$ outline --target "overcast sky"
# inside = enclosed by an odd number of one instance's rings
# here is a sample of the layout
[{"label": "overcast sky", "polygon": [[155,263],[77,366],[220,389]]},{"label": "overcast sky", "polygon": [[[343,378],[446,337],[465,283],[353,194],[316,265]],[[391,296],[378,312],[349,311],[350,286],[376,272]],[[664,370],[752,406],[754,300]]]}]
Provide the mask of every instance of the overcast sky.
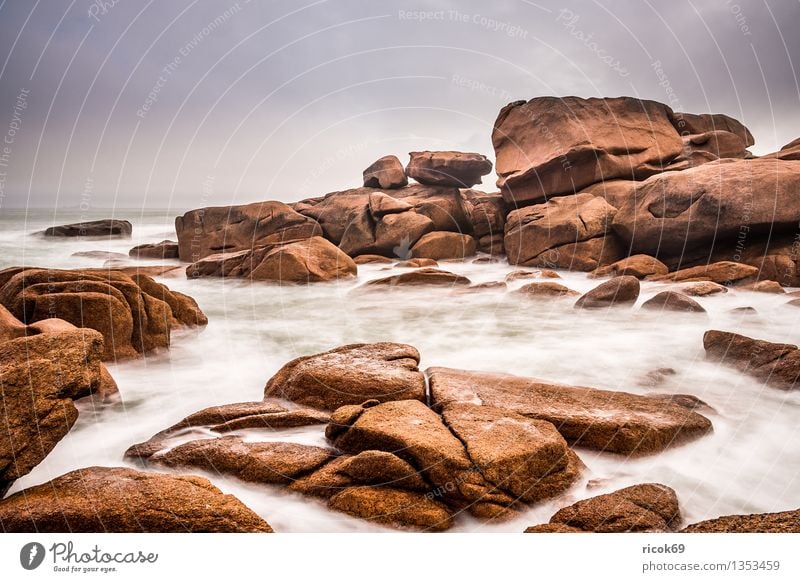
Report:
[{"label": "overcast sky", "polygon": [[[481,152],[493,158],[490,136],[496,113],[506,102],[543,95],[613,96],[631,95],[665,102],[678,111],[727,113],[742,120],[756,137],[755,153],[767,153],[800,136],[800,62],[800,1],[682,0],[581,1],[329,0],[230,1],[192,0],[148,1],[140,0],[0,0],[0,207],[61,206],[186,208],[274,199],[290,201],[360,185],[362,169],[378,157],[392,152],[406,162],[409,150],[451,149]],[[494,188],[491,175],[484,187]]]}]

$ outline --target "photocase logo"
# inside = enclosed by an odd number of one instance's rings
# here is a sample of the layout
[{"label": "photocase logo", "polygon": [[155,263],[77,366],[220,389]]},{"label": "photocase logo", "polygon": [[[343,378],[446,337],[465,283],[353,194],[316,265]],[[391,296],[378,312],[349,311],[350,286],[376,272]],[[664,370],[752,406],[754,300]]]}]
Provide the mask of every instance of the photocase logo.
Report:
[{"label": "photocase logo", "polygon": [[27,570],[33,570],[41,565],[45,557],[46,552],[44,546],[37,542],[30,542],[23,546],[20,552],[20,562],[23,568]]}]

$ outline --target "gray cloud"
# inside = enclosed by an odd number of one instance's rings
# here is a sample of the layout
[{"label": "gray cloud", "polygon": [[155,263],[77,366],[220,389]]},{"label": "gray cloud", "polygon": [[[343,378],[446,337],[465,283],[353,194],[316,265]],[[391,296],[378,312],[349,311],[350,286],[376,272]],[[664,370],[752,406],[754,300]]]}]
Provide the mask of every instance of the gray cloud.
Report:
[{"label": "gray cloud", "polygon": [[21,91],[27,91],[5,172],[2,206],[77,206],[83,198],[96,207],[189,207],[266,199],[293,200],[359,184],[361,170],[379,155],[437,148],[467,149],[491,154],[490,130],[499,108],[508,101],[549,94],[590,96],[633,95],[665,102],[688,112],[724,112],[745,121],[756,137],[755,153],[771,152],[800,135],[800,92],[794,64],[800,54],[800,40],[791,27],[800,20],[800,3],[709,0],[666,3],[631,1],[501,2],[421,0],[402,2],[357,0],[246,2],[180,0],[172,2],[78,0],[71,2],[4,2],[0,13],[0,134],[6,135]]}]

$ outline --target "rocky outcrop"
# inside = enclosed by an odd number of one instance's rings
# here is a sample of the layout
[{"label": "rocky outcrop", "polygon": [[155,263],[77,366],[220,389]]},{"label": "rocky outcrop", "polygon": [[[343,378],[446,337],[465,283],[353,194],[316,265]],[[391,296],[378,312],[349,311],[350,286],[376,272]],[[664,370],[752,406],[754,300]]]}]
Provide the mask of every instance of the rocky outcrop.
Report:
[{"label": "rocky outcrop", "polygon": [[704,334],[703,342],[707,358],[733,367],[749,374],[766,383],[785,390],[796,389],[800,376],[800,351],[796,345],[775,343],[755,339],[729,332],[710,330]]},{"label": "rocky outcrop", "polygon": [[378,159],[363,171],[363,187],[391,189],[404,187],[409,183],[401,162],[395,155],[388,155]]},{"label": "rocky outcrop", "polygon": [[[515,210],[508,215],[505,230],[504,244],[510,264],[534,266],[545,266],[555,249],[562,249],[567,245],[573,245],[593,239],[605,237],[617,211],[602,198],[585,193],[575,195],[554,198],[544,203]],[[594,256],[595,261],[600,264],[601,256]],[[603,245],[599,244],[597,249],[602,251]]]},{"label": "rocky outcrop", "polygon": [[692,524],[683,529],[680,533],[800,533],[800,509],[783,512],[724,516]]},{"label": "rocky outcrop", "polygon": [[561,385],[540,380],[504,374],[458,370],[446,368],[431,368],[426,371],[429,379],[431,404],[437,410],[445,410],[457,403],[480,404],[510,411],[526,417],[551,422],[570,444],[599,450],[630,455],[653,453],[704,435],[712,430],[711,422],[697,413],[680,406],[629,393]]},{"label": "rocky outcrop", "polygon": [[245,205],[222,207],[211,207],[192,210],[177,218],[175,224],[178,239],[180,259],[187,262],[195,262],[209,255],[247,250],[257,247],[289,242],[308,238],[322,234],[320,227],[316,221],[297,212],[283,202],[267,201]]},{"label": "rocky outcrop", "polygon": [[73,471],[44,484],[21,491],[0,502],[0,527],[4,532],[51,533],[135,533],[139,532],[178,533],[196,532],[217,533],[252,532],[272,532],[271,526],[233,496],[223,494],[206,479],[194,476],[175,476],[141,472],[125,468],[91,467]]},{"label": "rocky outcrop", "polygon": [[755,144],[754,138],[748,128],[744,126],[741,122],[729,116],[722,114],[695,114],[680,112],[675,112],[673,116],[673,124],[676,129],[682,136],[702,134],[710,132],[722,131],[730,133],[737,137],[748,147]]},{"label": "rocky outcrop", "polygon": [[657,294],[642,304],[641,309],[652,311],[669,311],[699,313],[705,313],[706,311],[698,302],[681,293],[673,291],[665,291]]},{"label": "rocky outcrop", "polygon": [[735,134],[727,131],[716,130],[699,134],[682,136],[684,152],[673,163],[671,167],[674,168],[683,161],[687,167],[694,167],[712,161],[724,158],[734,158],[743,159],[749,157],[749,153],[743,140]]},{"label": "rocky outcrop", "polygon": [[682,141],[672,122],[672,110],[663,104],[626,97],[599,99],[584,99],[576,97],[537,97],[527,102],[517,101],[504,107],[495,122],[492,137],[496,158],[497,184],[509,204],[523,205],[542,202],[552,196],[573,194],[592,184],[618,178],[640,180],[659,172],[682,152]]},{"label": "rocky outcrop", "polygon": [[142,259],[175,259],[179,258],[179,246],[177,242],[165,240],[158,243],[149,243],[136,246],[129,251],[129,256],[133,258]]},{"label": "rocky outcrop", "polygon": [[307,283],[326,282],[354,278],[357,273],[357,265],[352,259],[333,244],[322,237],[317,236],[286,244],[255,248],[251,250],[209,256],[187,267],[186,274],[188,278],[205,277],[221,277],[244,278],[254,281],[265,281],[302,284]]},{"label": "rocky outcrop", "polygon": [[593,278],[610,277],[614,277],[626,275],[635,277],[638,279],[661,275],[666,275],[669,271],[667,266],[657,259],[648,255],[639,254],[625,258],[610,265],[598,268],[589,275]]},{"label": "rocky outcrop", "polygon": [[475,240],[473,236],[450,232],[437,232],[426,233],[417,241],[411,249],[411,255],[415,258],[424,258],[436,260],[457,259],[463,260],[464,258],[474,256],[477,249]]},{"label": "rocky outcrop", "polygon": [[422,151],[420,152],[410,152],[410,161],[406,168],[407,176],[414,179],[421,184],[436,186],[453,186],[459,188],[469,188],[482,181],[482,176],[490,173],[492,169],[492,163],[482,154],[451,151]]},{"label": "rocky outcrop", "polygon": [[607,308],[614,306],[629,306],[635,303],[639,296],[640,286],[638,279],[632,276],[624,275],[612,279],[603,283],[585,294],[576,302],[575,307],[585,309]]},{"label": "rocky outcrop", "polygon": [[345,345],[323,353],[298,358],[288,363],[271,378],[265,388],[265,397],[282,398],[318,409],[333,410],[346,404],[359,404],[370,399],[382,401],[415,399],[425,401],[425,380],[418,368],[420,356],[417,350],[410,345],[391,343]]},{"label": "rocky outcrop", "polygon": [[504,231],[507,211],[505,201],[500,193],[486,193],[470,189],[461,190],[465,209],[472,227],[472,233],[476,240],[478,250],[496,256],[505,254],[504,241]]},{"label": "rocky outcrop", "polygon": [[52,318],[59,318],[79,327],[91,328],[101,333],[104,339],[103,360],[135,357],[155,349],[168,347],[172,328],[201,326],[207,324],[207,319],[192,298],[174,291],[144,275],[127,275],[117,271],[103,269],[65,270],[14,267],[0,271],[0,302],[19,320],[29,324]]},{"label": "rocky outcrop", "polygon": [[128,220],[108,219],[99,220],[49,227],[43,232],[44,236],[54,237],[130,237],[132,233],[132,225]]},{"label": "rocky outcrop", "polygon": [[359,288],[363,290],[372,290],[377,288],[390,287],[421,286],[442,286],[453,287],[469,285],[472,282],[466,277],[447,271],[440,270],[435,268],[426,267],[409,272],[369,281]]},{"label": "rocky outcrop", "polygon": [[607,494],[583,500],[562,509],[552,516],[549,524],[527,528],[526,533],[547,533],[555,531],[572,531],[606,533],[643,532],[659,532],[674,531],[681,521],[681,516],[676,492],[663,484],[649,483],[629,487]]}]

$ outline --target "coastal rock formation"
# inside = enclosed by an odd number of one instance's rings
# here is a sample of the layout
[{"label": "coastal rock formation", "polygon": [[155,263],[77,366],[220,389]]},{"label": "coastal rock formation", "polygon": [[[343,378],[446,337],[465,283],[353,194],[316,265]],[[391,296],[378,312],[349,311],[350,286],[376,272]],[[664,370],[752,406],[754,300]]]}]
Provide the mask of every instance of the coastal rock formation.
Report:
[{"label": "coastal rock formation", "polygon": [[589,275],[593,278],[612,277],[627,275],[642,279],[649,277],[661,275],[666,275],[669,271],[667,266],[657,259],[648,255],[638,254],[626,258],[609,265],[598,268]]},{"label": "coastal rock formation", "polygon": [[363,171],[363,187],[390,189],[405,187],[409,183],[403,167],[399,159],[393,155],[388,155],[378,159]]},{"label": "coastal rock formation", "polygon": [[699,437],[713,430],[711,422],[697,413],[680,406],[635,394],[561,385],[540,380],[504,374],[468,371],[445,368],[431,368],[425,371],[429,379],[431,404],[436,410],[445,411],[456,403],[480,404],[510,411],[528,418],[544,420],[552,423],[569,443],[577,446],[630,455],[650,454]]},{"label": "coastal rock formation", "polygon": [[357,273],[357,265],[352,259],[333,244],[322,237],[315,236],[302,240],[280,245],[274,245],[231,253],[225,253],[209,256],[187,267],[186,274],[188,278],[203,277],[224,277],[245,278],[254,281],[268,281],[286,283],[309,283],[333,281],[355,277]]},{"label": "coastal rock formation", "polygon": [[785,145],[777,152],[772,153],[761,157],[792,161],[800,160],[800,138],[798,138]]},{"label": "coastal rock formation", "polygon": [[423,494],[389,487],[349,487],[330,498],[329,508],[381,525],[399,528],[406,528],[423,531],[443,531],[452,527],[452,517],[448,508],[443,504]]},{"label": "coastal rock formation", "polygon": [[641,309],[655,311],[673,311],[682,312],[705,313],[706,311],[698,302],[681,293],[673,291],[665,291],[657,294],[642,304]]},{"label": "coastal rock formation", "polygon": [[194,476],[175,476],[141,472],[125,468],[90,467],[68,473],[46,483],[19,492],[0,502],[0,530],[9,533],[94,533],[98,532],[117,533],[174,533],[203,532],[207,533],[272,532],[271,526],[233,496],[223,494],[206,479]]},{"label": "coastal rock formation", "polygon": [[129,251],[129,256],[133,258],[142,259],[175,259],[179,258],[179,243],[172,241],[164,240],[158,243],[149,243],[136,246]]},{"label": "coastal rock formation", "polygon": [[382,401],[415,399],[425,401],[425,380],[418,368],[420,356],[418,351],[410,345],[392,343],[345,345],[323,353],[298,358],[288,363],[271,378],[265,388],[265,397],[283,398],[310,407],[327,410],[332,410],[347,404],[358,404],[371,399]]},{"label": "coastal rock formation", "polygon": [[207,324],[207,319],[192,298],[174,291],[144,275],[127,275],[118,271],[102,269],[69,270],[11,267],[0,272],[0,302],[19,320],[29,324],[52,318],[64,319],[76,326],[94,329],[104,336],[103,360],[136,357],[154,349],[169,347],[171,328],[184,326],[193,327]]},{"label": "coastal rock formation", "polygon": [[476,242],[473,236],[450,232],[431,232],[422,236],[414,245],[411,249],[412,258],[424,258],[436,260],[455,259],[462,259],[476,255]]},{"label": "coastal rock formation", "polygon": [[482,154],[450,151],[423,151],[421,152],[410,152],[410,161],[406,168],[407,176],[414,179],[421,184],[436,186],[453,186],[459,188],[469,188],[481,182],[483,176],[492,171],[492,163]]},{"label": "coastal rock formation", "polygon": [[673,124],[677,131],[683,136],[694,134],[704,134],[709,132],[722,131],[732,133],[737,137],[748,147],[755,144],[755,140],[748,128],[744,126],[741,122],[729,116],[722,114],[695,114],[680,112],[675,112],[673,116]]},{"label": "coastal rock formation", "polygon": [[707,358],[734,367],[778,388],[789,390],[796,388],[800,377],[800,350],[796,345],[775,343],[751,338],[734,333],[715,330],[709,330],[704,334],[703,342]]},{"label": "coastal rock formation", "polygon": [[679,533],[800,533],[800,509],[783,512],[725,516],[692,524],[683,529]]},{"label": "coastal rock formation", "polygon": [[598,99],[584,99],[576,97],[537,97],[527,102],[518,101],[503,107],[495,121],[492,137],[496,158],[497,184],[508,204],[524,205],[541,202],[553,196],[573,194],[592,184],[617,178],[640,180],[662,171],[683,149],[681,138],[672,123],[673,114],[669,107],[659,103],[626,97]]},{"label": "coastal rock formation", "polygon": [[447,271],[440,270],[435,268],[425,267],[414,271],[370,281],[361,286],[360,289],[367,290],[385,287],[422,286],[461,286],[468,285],[472,282],[466,277]]},{"label": "coastal rock formation", "polygon": [[130,237],[132,233],[132,225],[128,220],[108,219],[90,221],[79,223],[49,227],[43,232],[44,236],[51,237]]},{"label": "coastal rock formation", "polygon": [[681,520],[681,516],[677,497],[675,491],[665,485],[653,483],[632,486],[607,494],[586,499],[561,509],[551,517],[549,524],[528,528],[525,533],[548,533],[554,531],[568,531],[610,533],[637,532],[660,532],[673,531]]},{"label": "coastal rock formation", "polygon": [[555,298],[564,297],[576,296],[580,294],[563,285],[553,282],[535,282],[524,285],[516,292],[530,298],[538,298],[551,297]]},{"label": "coastal rock formation", "polygon": [[478,250],[496,256],[505,254],[503,239],[507,211],[505,201],[500,193],[487,193],[471,189],[465,189],[461,191],[465,210],[472,227],[472,233],[476,240]]},{"label": "coastal rock formation", "polygon": [[682,155],[673,162],[673,166],[684,159],[689,168],[722,158],[736,158],[743,159],[747,157],[749,153],[743,140],[735,134],[727,131],[716,130],[699,134],[682,136],[684,151]]},{"label": "coastal rock formation", "polygon": [[585,294],[576,302],[575,307],[584,309],[601,308],[605,308],[613,306],[622,306],[634,304],[638,298],[640,290],[640,284],[637,278],[629,275],[624,275],[612,279],[603,283]]},{"label": "coastal rock formation", "polygon": [[178,239],[180,260],[188,262],[195,262],[209,255],[247,250],[256,247],[305,239],[322,234],[320,227],[314,220],[300,214],[284,203],[275,201],[267,201],[247,205],[203,208],[189,211],[182,216],[176,218],[175,225]]}]

